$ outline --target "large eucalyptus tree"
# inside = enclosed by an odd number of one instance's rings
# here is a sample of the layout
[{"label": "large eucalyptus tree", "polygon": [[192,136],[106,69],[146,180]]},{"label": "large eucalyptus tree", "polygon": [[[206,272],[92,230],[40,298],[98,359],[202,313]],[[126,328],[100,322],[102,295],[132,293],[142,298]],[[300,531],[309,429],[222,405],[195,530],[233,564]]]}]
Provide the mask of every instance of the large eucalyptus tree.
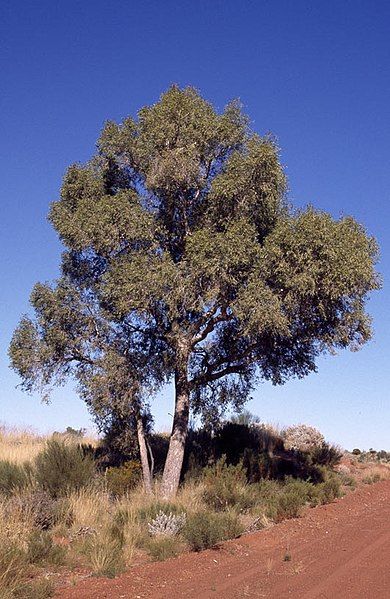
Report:
[{"label": "large eucalyptus tree", "polygon": [[247,398],[258,380],[267,379],[278,385],[291,376],[302,377],[315,369],[316,358],[323,352],[349,347],[356,349],[370,338],[370,320],[365,311],[366,294],[380,286],[374,268],[377,244],[351,216],[336,220],[312,208],[295,212],[286,203],[286,181],[274,139],[252,133],[238,103],[232,102],[220,114],[193,89],[173,86],[154,105],[140,109],[137,119],[127,118],[120,124],[107,122],[98,143],[96,155],[85,165],[73,164],[65,174],[60,199],[51,206],[50,219],[67,249],[62,259],[62,276],[55,286],[37,285],[31,295],[36,319],[24,318],[15,333],[10,350],[13,367],[19,372],[27,389],[49,386],[72,374],[78,379],[81,392],[93,410],[128,407],[141,417],[147,410],[144,399],[166,381],[174,380],[175,402],[172,432],[162,482],[162,496],[174,496],[179,483],[190,410],[214,418],[230,403],[237,407]]}]

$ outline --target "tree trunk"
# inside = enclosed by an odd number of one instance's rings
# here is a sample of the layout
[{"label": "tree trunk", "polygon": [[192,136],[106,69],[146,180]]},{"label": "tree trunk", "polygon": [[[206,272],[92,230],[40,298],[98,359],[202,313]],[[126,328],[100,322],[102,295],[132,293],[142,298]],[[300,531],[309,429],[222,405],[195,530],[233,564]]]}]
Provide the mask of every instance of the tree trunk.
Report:
[{"label": "tree trunk", "polygon": [[184,358],[178,366],[175,373],[175,409],[172,430],[169,447],[164,469],[161,487],[161,495],[163,499],[169,499],[175,496],[178,489],[183,462],[185,445],[188,430],[189,416],[189,384],[187,378],[187,359]]},{"label": "tree trunk", "polygon": [[140,454],[143,476],[143,483],[146,494],[152,494],[152,476],[151,471],[149,465],[147,448],[143,423],[142,418],[139,413],[137,416],[137,431]]}]

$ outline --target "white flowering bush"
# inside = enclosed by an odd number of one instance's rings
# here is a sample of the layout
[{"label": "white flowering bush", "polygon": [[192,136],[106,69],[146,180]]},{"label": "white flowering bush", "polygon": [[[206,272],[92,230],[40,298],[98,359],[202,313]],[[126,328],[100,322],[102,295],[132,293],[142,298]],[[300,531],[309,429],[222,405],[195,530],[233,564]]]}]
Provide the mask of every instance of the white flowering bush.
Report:
[{"label": "white flowering bush", "polygon": [[294,450],[304,452],[308,452],[314,449],[322,447],[325,443],[325,439],[321,432],[315,428],[304,424],[299,424],[287,428],[283,433],[284,443],[286,449]]},{"label": "white flowering bush", "polygon": [[182,529],[186,522],[186,514],[184,513],[176,515],[171,512],[167,514],[162,511],[160,511],[154,519],[148,524],[148,528],[150,535],[155,537],[160,536],[173,536],[177,534]]}]

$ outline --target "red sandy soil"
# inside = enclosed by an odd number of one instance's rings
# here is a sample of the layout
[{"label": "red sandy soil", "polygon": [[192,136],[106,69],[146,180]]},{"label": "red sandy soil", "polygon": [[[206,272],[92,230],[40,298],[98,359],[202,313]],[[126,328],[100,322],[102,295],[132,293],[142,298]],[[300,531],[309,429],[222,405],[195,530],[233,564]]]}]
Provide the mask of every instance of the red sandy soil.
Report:
[{"label": "red sandy soil", "polygon": [[64,599],[202,599],[211,598],[237,599],[241,598],[294,599],[382,599],[390,597],[390,479],[370,485],[364,485],[333,503],[308,510],[303,518],[285,521],[278,525],[222,544],[219,548],[197,554],[188,553],[167,561],[136,566],[124,575],[114,580],[93,578],[84,579],[75,586],[58,589],[56,597]]}]

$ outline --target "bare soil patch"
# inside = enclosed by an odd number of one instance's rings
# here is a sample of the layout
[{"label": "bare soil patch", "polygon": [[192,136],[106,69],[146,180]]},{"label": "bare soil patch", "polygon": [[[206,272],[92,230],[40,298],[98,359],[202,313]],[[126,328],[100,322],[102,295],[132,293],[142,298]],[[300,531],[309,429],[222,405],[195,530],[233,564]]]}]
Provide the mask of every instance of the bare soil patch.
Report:
[{"label": "bare soil patch", "polygon": [[229,599],[250,598],[280,599],[286,597],[294,599],[352,599],[388,598],[390,591],[390,576],[387,559],[390,554],[390,479],[371,485],[364,485],[333,503],[308,510],[303,518],[285,521],[274,527],[222,544],[218,549],[205,551],[199,554],[189,553],[165,562],[136,566],[124,575],[114,580],[93,578],[86,579],[73,586],[59,588],[56,597],[64,599],[162,599],[170,598],[203,599],[217,597]]}]

